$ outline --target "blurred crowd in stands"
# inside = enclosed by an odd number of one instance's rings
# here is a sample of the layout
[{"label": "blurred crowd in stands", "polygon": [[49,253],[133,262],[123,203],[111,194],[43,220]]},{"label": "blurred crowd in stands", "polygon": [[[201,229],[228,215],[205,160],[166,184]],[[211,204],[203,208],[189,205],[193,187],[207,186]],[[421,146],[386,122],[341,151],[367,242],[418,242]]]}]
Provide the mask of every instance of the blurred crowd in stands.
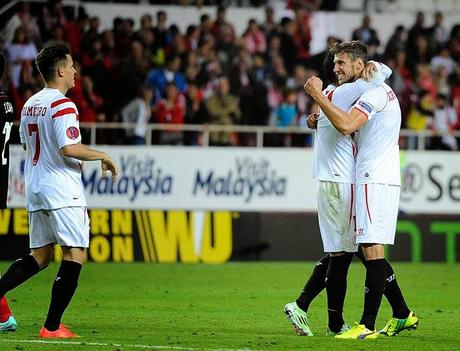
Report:
[{"label": "blurred crowd in stands", "polygon": [[[326,51],[314,55],[310,53],[312,7],[306,6],[293,7],[294,17],[275,21],[274,10],[266,6],[264,21],[249,20],[244,35],[237,36],[224,7],[216,7],[215,16],[202,15],[198,23],[189,26],[182,33],[164,11],[142,16],[140,28],[135,28],[133,18],[118,17],[113,20],[113,28],[101,32],[99,18],[88,15],[82,7],[76,14],[73,7],[64,7],[59,0],[42,4],[21,2],[2,30],[2,49],[9,62],[8,76],[3,85],[13,98],[18,119],[23,103],[33,94],[42,88],[43,84],[33,63],[38,51],[44,46],[54,41],[66,41],[71,48],[77,70],[76,85],[68,94],[76,103],[80,114],[80,122],[136,122],[136,128],[122,133],[104,133],[98,142],[144,144],[147,123],[244,125],[303,126],[312,105],[303,88],[306,79],[314,74],[322,76],[322,63]],[[433,149],[458,150],[458,140],[450,134],[460,127],[460,24],[448,29],[444,26],[442,13],[435,13],[435,25],[426,27],[424,14],[420,11],[408,27],[397,26],[387,44],[380,42],[378,33],[372,27],[371,17],[364,16],[361,26],[353,31],[353,38],[327,38],[328,47],[341,40],[360,39],[369,45],[369,59],[385,62],[393,71],[389,81],[400,100],[403,113],[403,128],[415,130],[432,130],[444,134],[438,138],[432,138],[427,147]],[[201,143],[198,134],[172,131],[154,134],[154,143],[192,145]],[[211,145],[252,145],[255,139],[229,132],[210,134]],[[297,146],[310,145],[310,138],[299,135],[286,136],[272,135],[264,143],[276,146]],[[407,147],[414,148],[416,140],[408,139]]]}]

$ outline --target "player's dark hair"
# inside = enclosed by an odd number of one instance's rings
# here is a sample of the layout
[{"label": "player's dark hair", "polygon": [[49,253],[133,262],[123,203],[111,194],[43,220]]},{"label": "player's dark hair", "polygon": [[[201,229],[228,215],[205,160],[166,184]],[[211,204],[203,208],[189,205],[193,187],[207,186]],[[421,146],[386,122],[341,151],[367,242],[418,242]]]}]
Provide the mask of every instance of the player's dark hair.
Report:
[{"label": "player's dark hair", "polygon": [[329,51],[323,62],[323,76],[325,80],[326,85],[330,84],[338,86],[337,76],[334,72],[334,55],[330,52]]},{"label": "player's dark hair", "polygon": [[367,53],[367,45],[361,41],[356,40],[349,42],[338,43],[331,48],[330,52],[334,55],[339,55],[345,53],[350,57],[351,61],[354,61],[358,59],[362,59],[365,64],[368,60]]},{"label": "player's dark hair", "polygon": [[67,62],[67,56],[65,55],[70,55],[70,48],[65,44],[57,43],[44,48],[41,50],[36,59],[36,63],[37,67],[43,78],[46,82],[52,81],[56,76],[56,69],[59,67],[65,66]]},{"label": "player's dark hair", "polygon": [[1,80],[5,71],[5,59],[4,55],[0,52],[0,80]]}]

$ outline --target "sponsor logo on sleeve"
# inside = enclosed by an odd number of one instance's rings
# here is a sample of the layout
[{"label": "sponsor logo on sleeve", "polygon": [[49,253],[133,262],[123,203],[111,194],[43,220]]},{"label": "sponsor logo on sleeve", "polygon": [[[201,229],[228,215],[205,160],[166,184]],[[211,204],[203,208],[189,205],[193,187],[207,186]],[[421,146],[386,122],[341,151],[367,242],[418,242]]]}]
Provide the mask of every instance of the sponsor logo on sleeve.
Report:
[{"label": "sponsor logo on sleeve", "polygon": [[67,137],[71,139],[77,139],[79,136],[79,132],[78,128],[77,128],[73,126],[67,128],[66,133]]},{"label": "sponsor logo on sleeve", "polygon": [[373,112],[372,111],[372,107],[367,103],[362,101],[358,101],[358,106],[362,108],[365,111],[369,113]]}]

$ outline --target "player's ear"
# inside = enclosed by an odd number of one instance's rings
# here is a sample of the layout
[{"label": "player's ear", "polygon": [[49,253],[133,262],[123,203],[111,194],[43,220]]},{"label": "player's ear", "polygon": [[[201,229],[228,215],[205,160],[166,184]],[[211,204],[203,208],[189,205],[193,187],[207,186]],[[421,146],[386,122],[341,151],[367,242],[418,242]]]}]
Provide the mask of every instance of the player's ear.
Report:
[{"label": "player's ear", "polygon": [[358,70],[360,70],[364,69],[365,65],[364,60],[362,58],[358,58],[354,61],[355,63],[355,68]]},{"label": "player's ear", "polygon": [[64,73],[65,67],[60,65],[59,67],[58,65],[56,72],[57,70],[57,76],[59,77],[63,77],[64,75]]}]

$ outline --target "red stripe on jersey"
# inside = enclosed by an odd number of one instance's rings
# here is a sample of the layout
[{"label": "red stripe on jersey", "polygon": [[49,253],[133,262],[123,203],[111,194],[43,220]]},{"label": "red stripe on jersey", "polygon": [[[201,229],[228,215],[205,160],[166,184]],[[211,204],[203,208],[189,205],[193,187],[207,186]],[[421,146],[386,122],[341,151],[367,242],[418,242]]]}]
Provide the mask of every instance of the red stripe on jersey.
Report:
[{"label": "red stripe on jersey", "polygon": [[327,97],[329,101],[332,101],[332,97],[334,92],[334,90],[330,90],[332,91],[328,92]]},{"label": "red stripe on jersey", "polygon": [[368,201],[368,184],[365,184],[365,199],[367,211],[370,222],[371,224],[372,222],[369,206]]},{"label": "red stripe on jersey", "polygon": [[355,109],[365,115],[367,119],[369,119],[369,115],[365,112],[356,106],[354,106],[354,110]]},{"label": "red stripe on jersey", "polygon": [[77,114],[75,109],[73,108],[67,108],[60,110],[55,113],[52,117],[53,119],[59,117],[69,114]]},{"label": "red stripe on jersey", "polygon": [[53,108],[67,102],[72,102],[72,100],[68,98],[63,98],[58,100],[57,100],[51,103],[51,108]]}]

